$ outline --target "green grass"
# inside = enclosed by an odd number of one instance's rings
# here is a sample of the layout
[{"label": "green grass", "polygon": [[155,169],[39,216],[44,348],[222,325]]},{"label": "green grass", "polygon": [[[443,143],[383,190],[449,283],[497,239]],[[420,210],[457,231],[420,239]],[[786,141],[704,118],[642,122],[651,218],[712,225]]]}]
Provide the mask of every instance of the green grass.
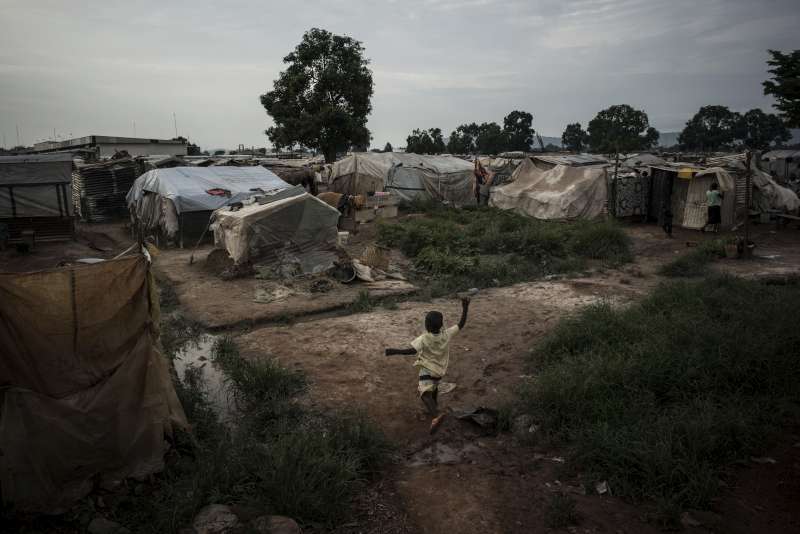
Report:
[{"label": "green grass", "polygon": [[347,306],[347,308],[350,313],[363,313],[371,311],[376,306],[376,302],[371,297],[367,290],[361,290],[354,301]]},{"label": "green grass", "polygon": [[617,496],[655,501],[664,512],[706,507],[718,490],[723,469],[732,462],[763,450],[784,422],[798,416],[800,399],[800,368],[797,364],[800,331],[795,324],[800,312],[800,283],[780,286],[720,276],[695,281],[673,281],[661,285],[646,300],[620,310],[603,304],[590,307],[575,318],[565,320],[532,352],[529,363],[538,376],[522,390],[520,410],[533,415],[545,437],[573,447],[569,462],[596,480],[607,480]]},{"label": "green grass", "polygon": [[[238,413],[232,426],[221,423],[211,402],[199,368],[189,368],[183,381],[175,381],[176,391],[192,428],[191,434],[177,431],[165,471],[142,495],[130,493],[110,507],[107,516],[133,531],[147,533],[176,532],[189,525],[200,508],[211,503],[238,505],[267,514],[287,515],[301,522],[331,527],[346,519],[353,498],[365,482],[376,476],[388,460],[390,446],[380,431],[362,412],[354,411],[321,414],[305,407],[299,398],[308,386],[303,374],[287,370],[271,359],[244,360],[232,338],[222,337],[216,340],[211,353],[211,361],[224,371]],[[162,332],[173,330],[174,342],[164,349],[169,358],[194,340],[174,318],[180,311],[173,306],[162,318]]]},{"label": "green grass", "polygon": [[630,240],[619,225],[612,221],[579,221],[566,223],[534,220],[514,213],[490,208],[464,208],[460,209],[425,205],[418,208],[427,210],[421,215],[411,216],[401,221],[381,224],[379,228],[379,242],[384,245],[397,248],[414,261],[414,266],[435,296],[474,287],[507,285],[553,273],[582,271],[588,259],[599,260],[609,265],[618,265],[631,259]]},{"label": "green grass", "polygon": [[726,256],[724,244],[721,240],[705,241],[689,252],[662,266],[659,271],[662,275],[670,277],[697,277],[709,274],[711,270],[710,266],[715,260]]}]

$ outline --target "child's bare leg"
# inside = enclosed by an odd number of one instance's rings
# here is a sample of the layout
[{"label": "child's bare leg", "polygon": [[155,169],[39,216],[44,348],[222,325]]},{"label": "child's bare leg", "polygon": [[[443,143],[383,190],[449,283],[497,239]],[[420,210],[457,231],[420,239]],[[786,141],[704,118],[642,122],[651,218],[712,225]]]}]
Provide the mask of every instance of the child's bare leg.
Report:
[{"label": "child's bare leg", "polygon": [[438,414],[438,404],[434,392],[430,391],[427,391],[421,394],[421,399],[431,417],[436,417]]}]

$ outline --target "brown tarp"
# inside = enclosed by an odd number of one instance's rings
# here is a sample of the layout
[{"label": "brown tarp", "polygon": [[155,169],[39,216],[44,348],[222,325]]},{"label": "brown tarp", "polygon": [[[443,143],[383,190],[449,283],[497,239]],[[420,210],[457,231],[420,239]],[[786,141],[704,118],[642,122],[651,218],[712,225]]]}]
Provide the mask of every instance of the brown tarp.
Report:
[{"label": "brown tarp", "polygon": [[147,259],[139,256],[49,271],[0,275],[0,487],[4,500],[23,510],[58,513],[89,493],[94,482],[144,476],[163,469],[164,435],[170,433],[173,425],[186,426],[185,417],[171,382],[167,362],[158,349],[158,303]]}]

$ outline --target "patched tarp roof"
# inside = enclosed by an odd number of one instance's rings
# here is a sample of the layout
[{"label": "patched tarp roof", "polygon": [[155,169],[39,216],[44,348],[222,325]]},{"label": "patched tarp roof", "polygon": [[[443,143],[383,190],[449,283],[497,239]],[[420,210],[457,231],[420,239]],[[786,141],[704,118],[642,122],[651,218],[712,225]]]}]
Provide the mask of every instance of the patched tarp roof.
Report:
[{"label": "patched tarp roof", "polygon": [[[172,200],[178,213],[198,211],[212,211],[227,205],[244,200],[256,194],[269,193],[292,187],[272,172],[260,166],[242,167],[210,166],[212,167],[179,167],[151,170],[139,177],[129,192],[127,198],[128,205],[136,204],[145,192],[151,192]],[[216,192],[222,194],[213,194],[208,191]]]},{"label": "patched tarp roof", "polygon": [[70,183],[74,156],[70,153],[56,153],[52,154],[10,156],[0,156],[0,185],[28,185],[47,184]]}]

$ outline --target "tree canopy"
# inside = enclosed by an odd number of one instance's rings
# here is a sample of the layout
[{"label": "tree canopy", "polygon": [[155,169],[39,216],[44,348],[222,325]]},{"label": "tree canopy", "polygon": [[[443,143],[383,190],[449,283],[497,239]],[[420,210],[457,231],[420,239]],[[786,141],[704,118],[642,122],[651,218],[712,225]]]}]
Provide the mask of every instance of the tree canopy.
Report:
[{"label": "tree canopy", "polygon": [[741,117],[724,106],[717,105],[703,106],[688,122],[678,138],[679,145],[684,149],[704,151],[717,151],[721,149],[730,147],[733,143],[737,136],[737,130],[740,126]]},{"label": "tree canopy", "polygon": [[614,105],[598,113],[588,126],[588,139],[592,150],[602,153],[610,153],[627,152],[650,149],[657,143],[659,136],[658,131],[649,125],[649,120],[647,114],[628,105]]},{"label": "tree canopy", "polygon": [[389,153],[393,152],[393,148],[391,144],[392,143],[387,142],[384,148],[383,152],[385,153]]},{"label": "tree canopy", "polygon": [[741,140],[746,147],[756,150],[767,150],[774,144],[779,146],[791,139],[791,134],[788,129],[778,116],[773,114],[767,114],[759,109],[752,109],[741,116],[737,128],[737,138]]},{"label": "tree canopy", "polygon": [[580,123],[575,123],[571,124],[568,124],[562,135],[562,144],[565,149],[576,152],[582,152],[584,149],[588,141],[588,133],[583,130]]},{"label": "tree canopy", "polygon": [[327,162],[333,162],[337,151],[344,151],[353,146],[364,147],[369,145],[370,133],[366,126],[367,118],[371,111],[371,99],[373,92],[372,74],[361,43],[349,37],[336,35],[322,29],[314,28],[304,34],[302,41],[283,61],[288,65],[275,82],[273,90],[261,96],[261,103],[276,124],[265,132],[276,148],[290,147],[296,144],[322,151]]},{"label": "tree canopy", "polygon": [[441,128],[431,128],[426,130],[415,129],[407,138],[406,152],[420,154],[442,154],[446,149],[443,139]]},{"label": "tree canopy", "polygon": [[479,126],[475,123],[463,124],[458,127],[450,134],[447,145],[447,151],[452,154],[470,154],[476,152],[477,148],[477,139],[479,132]]},{"label": "tree canopy", "polygon": [[514,110],[503,119],[503,134],[505,138],[503,142],[506,151],[530,151],[533,143],[535,131],[532,127],[533,116],[527,112]]},{"label": "tree canopy", "polygon": [[800,50],[796,50],[789,53],[784,53],[774,50],[769,50],[770,58],[767,62],[770,68],[768,72],[773,75],[771,79],[763,82],[764,94],[773,96],[777,101],[774,107],[779,111],[786,126],[792,128],[800,128]]}]

